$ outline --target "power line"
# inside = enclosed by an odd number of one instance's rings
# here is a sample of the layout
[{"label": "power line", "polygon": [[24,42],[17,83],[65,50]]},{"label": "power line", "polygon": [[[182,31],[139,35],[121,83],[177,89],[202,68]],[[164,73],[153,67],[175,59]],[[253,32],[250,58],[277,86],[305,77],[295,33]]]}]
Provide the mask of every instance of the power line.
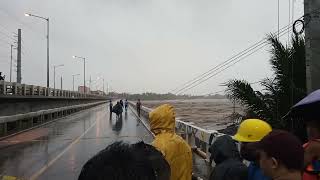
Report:
[{"label": "power line", "polygon": [[177,94],[179,95],[199,85],[215,76],[219,74],[227,69],[231,67],[237,63],[241,61],[247,57],[253,54],[258,51],[262,48],[266,46],[268,44],[264,44],[261,48],[257,49],[250,53],[242,57],[228,66],[217,72],[196,83],[193,84],[195,85],[189,86],[189,87],[182,90]]},{"label": "power line", "polygon": [[[180,94],[188,90],[197,86],[203,82],[204,82],[214,76],[225,70],[249,56],[266,46],[268,41],[264,39],[255,44],[255,46],[250,46],[253,48],[249,48],[243,51],[241,52],[243,53],[238,53],[237,56],[232,56],[236,58],[231,58],[228,60],[221,63],[217,66],[215,66],[214,71],[210,71],[200,78],[185,86],[177,91],[176,94]],[[286,29],[283,29],[282,33],[287,31],[286,30]],[[215,72],[220,69],[222,69],[220,68],[224,68],[216,73]],[[289,28],[291,27],[286,27]]]},{"label": "power line", "polygon": [[[202,74],[196,77],[180,86],[172,90],[171,92],[175,93],[176,92],[181,91],[179,90],[184,88],[182,87],[188,86],[188,84],[192,83],[192,82],[202,78],[210,74],[218,68],[219,70],[219,67],[226,63],[230,63],[238,58],[255,49],[267,42],[265,39],[263,39],[258,42],[243,50],[225,61],[219,64]],[[289,24],[281,29],[283,31],[285,29],[289,28]]]},{"label": "power line", "polygon": [[[235,59],[231,58],[208,71],[204,73],[190,81],[189,81],[186,83],[177,91],[178,88],[174,89],[174,91],[177,92],[173,94],[180,94],[198,85],[214,76],[219,73],[227,69],[233,65],[240,61],[244,58],[248,56],[248,55],[245,55],[249,53],[251,54],[248,54],[250,55],[266,46],[266,45],[268,41],[264,39],[265,40],[260,41],[252,46],[250,46],[255,48],[248,48],[241,53],[240,56],[236,56],[236,58]],[[281,30],[279,33],[279,35],[283,36],[290,27],[291,29],[293,25],[291,23],[283,28],[281,28]],[[219,69],[224,66],[233,62],[235,61],[237,61],[236,62],[227,67],[215,74],[210,76],[208,76],[218,69],[217,68]],[[303,18],[308,14],[316,12],[320,10],[320,8],[315,10],[314,10],[307,14],[306,14],[299,18],[299,19]],[[251,53],[250,52],[251,51],[255,51],[252,53]],[[240,57],[244,55],[246,56],[244,57]],[[196,83],[200,81],[202,81],[200,83]],[[237,59],[241,58],[240,59],[240,60]],[[261,47],[258,46],[263,46]],[[192,84],[197,84],[195,85]]]}]

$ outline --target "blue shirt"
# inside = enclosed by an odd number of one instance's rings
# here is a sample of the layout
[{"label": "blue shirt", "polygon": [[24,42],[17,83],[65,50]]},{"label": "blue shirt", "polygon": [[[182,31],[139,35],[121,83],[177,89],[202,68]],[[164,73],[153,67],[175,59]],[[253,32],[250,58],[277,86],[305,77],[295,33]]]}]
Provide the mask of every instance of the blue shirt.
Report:
[{"label": "blue shirt", "polygon": [[259,166],[257,166],[254,162],[250,162],[250,163],[248,167],[248,180],[270,180],[272,179],[268,177],[263,174],[262,171]]}]

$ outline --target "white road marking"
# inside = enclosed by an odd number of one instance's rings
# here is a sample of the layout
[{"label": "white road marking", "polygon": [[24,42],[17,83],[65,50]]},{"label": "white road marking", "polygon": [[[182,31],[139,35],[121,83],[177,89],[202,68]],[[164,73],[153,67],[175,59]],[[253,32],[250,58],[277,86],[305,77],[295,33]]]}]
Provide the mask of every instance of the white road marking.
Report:
[{"label": "white road marking", "polygon": [[35,180],[44,172],[51,166],[69,150],[73,147],[72,146],[79,142],[82,137],[93,127],[96,125],[97,121],[97,119],[89,128],[76,139],[70,144],[59,154],[47,164],[44,165],[40,170],[33,174],[30,178],[30,180]]}]

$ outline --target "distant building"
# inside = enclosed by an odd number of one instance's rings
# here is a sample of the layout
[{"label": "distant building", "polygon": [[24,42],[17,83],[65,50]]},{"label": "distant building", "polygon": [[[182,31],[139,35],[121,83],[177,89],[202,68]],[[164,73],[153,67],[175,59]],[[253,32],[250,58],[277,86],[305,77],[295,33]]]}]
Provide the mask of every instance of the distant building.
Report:
[{"label": "distant building", "polygon": [[91,92],[90,89],[91,88],[86,87],[84,88],[84,86],[78,86],[78,92],[84,93],[84,89],[85,90],[85,92],[89,94]]},{"label": "distant building", "polygon": [[96,91],[91,91],[91,94],[100,95],[106,95],[106,93],[102,91],[98,90]]}]

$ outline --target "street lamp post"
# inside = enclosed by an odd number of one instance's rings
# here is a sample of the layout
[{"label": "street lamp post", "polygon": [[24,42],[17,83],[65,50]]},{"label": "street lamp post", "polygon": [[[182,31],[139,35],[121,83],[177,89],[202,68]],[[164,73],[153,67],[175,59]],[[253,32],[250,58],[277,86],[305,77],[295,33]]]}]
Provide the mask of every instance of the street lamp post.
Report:
[{"label": "street lamp post", "polygon": [[75,76],[79,76],[81,74],[76,74],[72,75],[73,77],[73,92],[74,90],[74,80]]},{"label": "street lamp post", "polygon": [[55,79],[56,81],[55,76],[55,72],[56,68],[64,66],[64,64],[59,64],[61,65],[55,65],[54,68],[54,90],[55,88]]},{"label": "street lamp post", "polygon": [[86,88],[85,83],[86,85],[85,80],[85,66],[86,58],[78,56],[73,56],[73,58],[75,58],[82,59],[84,64],[83,63],[84,67],[84,77],[83,82],[84,90],[84,94],[86,94]]},{"label": "street lamp post", "polygon": [[40,16],[27,13],[26,12],[25,16],[29,16],[39,18],[45,20],[46,20],[47,24],[47,88],[49,88],[49,18],[42,17]]}]

